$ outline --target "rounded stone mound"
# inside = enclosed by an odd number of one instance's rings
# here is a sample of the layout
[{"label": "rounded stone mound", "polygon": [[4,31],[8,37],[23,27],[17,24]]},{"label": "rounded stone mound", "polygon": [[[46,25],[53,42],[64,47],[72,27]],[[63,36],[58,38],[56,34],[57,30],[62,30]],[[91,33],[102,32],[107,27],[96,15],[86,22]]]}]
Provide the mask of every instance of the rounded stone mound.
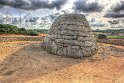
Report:
[{"label": "rounded stone mound", "polygon": [[97,46],[95,38],[91,29],[90,28],[89,24],[84,15],[80,14],[63,14],[65,15],[61,15],[55,19],[55,20],[52,25],[47,36],[44,39],[42,45],[45,50],[53,54],[58,55],[71,57],[80,58],[92,56],[96,53],[97,49]]}]

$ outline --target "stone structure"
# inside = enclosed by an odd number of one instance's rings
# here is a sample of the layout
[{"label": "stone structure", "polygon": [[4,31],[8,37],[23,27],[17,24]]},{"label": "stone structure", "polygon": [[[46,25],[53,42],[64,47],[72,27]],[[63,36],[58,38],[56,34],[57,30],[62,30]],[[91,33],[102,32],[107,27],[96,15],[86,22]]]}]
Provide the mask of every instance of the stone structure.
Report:
[{"label": "stone structure", "polygon": [[59,16],[53,23],[49,31],[49,34],[45,37],[43,42],[42,45],[45,50],[53,54],[58,55],[71,57],[80,58],[91,56],[95,54],[97,50],[97,46],[95,38],[91,29],[90,28],[89,24],[84,15],[80,14],[65,14],[60,16]]}]

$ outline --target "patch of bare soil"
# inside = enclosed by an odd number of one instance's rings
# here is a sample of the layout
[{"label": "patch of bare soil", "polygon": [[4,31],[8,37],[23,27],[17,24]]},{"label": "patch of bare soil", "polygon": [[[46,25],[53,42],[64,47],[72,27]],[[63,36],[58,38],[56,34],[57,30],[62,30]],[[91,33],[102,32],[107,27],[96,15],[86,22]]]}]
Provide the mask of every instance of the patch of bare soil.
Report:
[{"label": "patch of bare soil", "polygon": [[65,57],[58,56],[50,54],[44,51],[41,47],[41,42],[27,42],[23,41],[21,42],[6,42],[0,43],[0,83],[124,83],[124,47],[122,46],[118,46],[107,44],[98,44],[99,48],[99,49],[96,55],[90,58],[81,59],[77,59]]}]

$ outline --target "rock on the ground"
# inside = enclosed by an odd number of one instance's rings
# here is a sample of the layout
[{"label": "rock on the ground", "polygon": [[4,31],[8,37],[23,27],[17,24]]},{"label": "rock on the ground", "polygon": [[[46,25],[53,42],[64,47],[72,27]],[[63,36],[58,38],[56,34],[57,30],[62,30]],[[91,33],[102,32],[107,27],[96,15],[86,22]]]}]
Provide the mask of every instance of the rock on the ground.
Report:
[{"label": "rock on the ground", "polygon": [[91,29],[90,28],[89,24],[84,15],[80,14],[63,14],[65,15],[61,15],[56,19],[55,20],[52,25],[47,36],[45,37],[43,42],[42,45],[45,50],[53,54],[58,55],[71,57],[80,58],[92,56],[96,53],[97,49],[97,46],[95,38]]}]

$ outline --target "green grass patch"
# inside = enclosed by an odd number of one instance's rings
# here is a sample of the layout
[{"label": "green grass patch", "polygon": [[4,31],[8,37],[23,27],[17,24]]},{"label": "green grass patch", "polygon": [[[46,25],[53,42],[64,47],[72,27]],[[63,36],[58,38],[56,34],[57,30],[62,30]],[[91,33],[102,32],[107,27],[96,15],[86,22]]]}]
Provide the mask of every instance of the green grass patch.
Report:
[{"label": "green grass patch", "polygon": [[124,36],[107,36],[107,38],[112,39],[124,39]]}]

